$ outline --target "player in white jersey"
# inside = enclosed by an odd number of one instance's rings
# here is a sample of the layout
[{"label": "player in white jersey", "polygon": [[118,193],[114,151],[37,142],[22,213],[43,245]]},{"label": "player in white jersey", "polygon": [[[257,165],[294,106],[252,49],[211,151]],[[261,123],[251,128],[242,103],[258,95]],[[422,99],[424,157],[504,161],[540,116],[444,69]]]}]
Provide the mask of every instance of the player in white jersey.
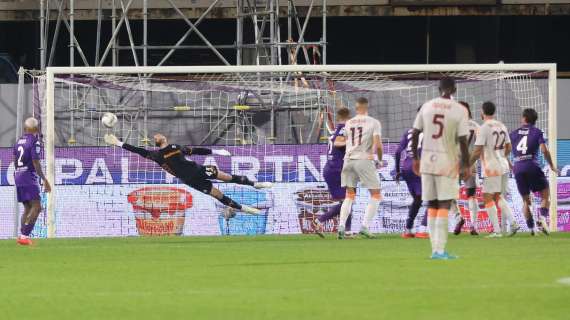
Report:
[{"label": "player in white jersey", "polygon": [[[428,226],[432,249],[432,259],[443,260],[456,258],[445,251],[448,234],[448,221],[449,211],[452,201],[457,200],[459,189],[458,182],[460,167],[465,180],[470,177],[469,159],[467,139],[468,135],[467,114],[464,107],[450,98],[456,91],[455,81],[447,77],[441,80],[439,86],[441,97],[429,101],[424,104],[415,119],[412,149],[414,156],[414,170],[422,177],[422,199],[428,202]],[[423,136],[421,155],[421,166],[418,151],[418,138],[421,131]]]},{"label": "player in white jersey", "polygon": [[[468,201],[468,206],[470,213],[470,217],[472,225],[471,227],[470,234],[474,236],[478,235],[476,228],[477,217],[479,209],[479,205],[476,196],[476,190],[478,185],[477,180],[477,164],[471,167],[472,176],[470,178],[465,180],[464,185]],[[468,114],[468,128],[469,132],[468,141],[469,151],[470,155],[474,151],[475,141],[479,131],[479,124],[472,119],[472,115],[469,104],[463,101],[458,102],[465,107]],[[457,215],[458,215],[457,223],[454,230],[454,235],[459,235],[463,226],[465,223],[465,219],[464,219],[458,209]]]},{"label": "player in white jersey", "polygon": [[341,175],[341,185],[346,188],[346,196],[341,207],[341,211],[338,232],[338,238],[342,240],[345,236],[345,224],[355,198],[357,184],[360,183],[360,186],[369,190],[370,194],[370,200],[368,205],[365,210],[365,214],[359,234],[364,237],[371,238],[372,236],[369,231],[369,225],[377,212],[381,198],[380,189],[380,181],[377,171],[377,167],[382,158],[381,123],[368,115],[368,99],[361,97],[356,100],[356,116],[346,122],[345,126],[346,146],[345,159]]},{"label": "player in white jersey", "polygon": [[493,226],[493,231],[488,237],[502,237],[497,214],[497,207],[500,208],[505,220],[511,225],[511,237],[520,229],[514,219],[512,212],[504,198],[508,188],[509,172],[511,167],[508,157],[511,151],[511,143],[508,130],[503,123],[495,119],[496,106],[491,102],[485,102],[482,106],[482,118],[484,122],[481,126],[475,144],[475,148],[470,160],[470,164],[474,164],[477,159],[481,159],[483,175],[484,177],[482,189],[486,210]]}]

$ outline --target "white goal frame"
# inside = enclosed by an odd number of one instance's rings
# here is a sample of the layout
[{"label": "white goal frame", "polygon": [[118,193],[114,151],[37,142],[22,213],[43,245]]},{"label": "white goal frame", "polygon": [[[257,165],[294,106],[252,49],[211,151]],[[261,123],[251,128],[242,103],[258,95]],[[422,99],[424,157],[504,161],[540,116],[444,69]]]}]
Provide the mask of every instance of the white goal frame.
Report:
[{"label": "white goal frame", "polygon": [[[555,165],[557,160],[557,90],[556,86],[557,76],[557,67],[556,63],[526,64],[449,64],[409,65],[292,65],[270,66],[184,66],[110,67],[46,67],[46,130],[44,134],[45,139],[46,171],[48,181],[55,183],[55,145],[54,80],[56,75],[85,74],[179,74],[204,73],[256,73],[279,72],[392,72],[445,72],[510,71],[514,72],[519,71],[543,70],[548,72],[548,139],[550,151]],[[47,237],[55,237],[55,194],[56,190],[55,185],[47,196]],[[551,194],[550,214],[552,231],[557,231],[557,193],[555,189]],[[549,174],[550,186],[557,186],[557,178],[556,174]]]}]

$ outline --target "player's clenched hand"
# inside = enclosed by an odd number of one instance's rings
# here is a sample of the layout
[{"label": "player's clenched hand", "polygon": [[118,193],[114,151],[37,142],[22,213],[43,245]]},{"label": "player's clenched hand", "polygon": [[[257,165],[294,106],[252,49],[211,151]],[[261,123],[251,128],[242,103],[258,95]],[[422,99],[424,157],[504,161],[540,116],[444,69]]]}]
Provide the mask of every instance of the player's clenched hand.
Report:
[{"label": "player's clenched hand", "polygon": [[416,159],[414,159],[413,162],[413,166],[412,168],[415,175],[420,176],[420,160]]},{"label": "player's clenched hand", "polygon": [[105,134],[104,136],[104,140],[107,144],[117,146],[121,145],[118,139],[115,135],[111,134]]},{"label": "player's clenched hand", "polygon": [[228,151],[224,149],[221,149],[217,150],[212,150],[212,154],[223,156],[231,156],[231,153]]}]

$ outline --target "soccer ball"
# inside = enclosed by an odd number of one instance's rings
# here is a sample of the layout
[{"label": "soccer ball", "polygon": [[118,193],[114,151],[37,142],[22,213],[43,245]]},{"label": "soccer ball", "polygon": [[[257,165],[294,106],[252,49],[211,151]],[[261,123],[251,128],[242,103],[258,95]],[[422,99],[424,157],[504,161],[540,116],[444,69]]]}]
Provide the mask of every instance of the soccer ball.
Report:
[{"label": "soccer ball", "polygon": [[102,116],[101,121],[104,126],[108,128],[111,128],[115,126],[118,121],[118,120],[117,116],[113,113],[107,112]]}]

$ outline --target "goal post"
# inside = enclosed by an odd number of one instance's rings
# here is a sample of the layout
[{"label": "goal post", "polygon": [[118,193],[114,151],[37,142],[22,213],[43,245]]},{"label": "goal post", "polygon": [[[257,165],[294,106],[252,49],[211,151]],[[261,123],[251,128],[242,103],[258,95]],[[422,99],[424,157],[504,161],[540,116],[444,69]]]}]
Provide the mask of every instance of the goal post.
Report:
[{"label": "goal post", "polygon": [[[243,82],[244,87],[251,84],[253,99],[261,100],[260,95],[270,95],[271,106],[277,105],[279,93],[295,90],[295,99],[292,104],[302,98],[303,110],[307,110],[314,99],[319,99],[333,91],[343,91],[342,85],[332,89],[324,86],[303,88],[304,75],[317,75],[321,78],[333,78],[337,75],[338,82],[351,81],[351,93],[344,99],[349,99],[352,95],[377,90],[398,91],[401,96],[410,95],[410,89],[399,84],[397,86],[385,83],[410,76],[412,81],[405,82],[415,88],[415,81],[423,81],[420,76],[430,74],[448,74],[455,77],[461,77],[465,82],[488,81],[498,83],[503,80],[509,81],[514,91],[523,89],[521,100],[527,102],[537,98],[534,88],[529,89],[525,87],[528,83],[520,84],[519,74],[530,80],[535,73],[542,73],[547,85],[547,117],[547,127],[541,129],[546,131],[550,150],[555,164],[557,159],[556,92],[556,64],[444,64],[422,65],[299,65],[277,66],[188,66],[140,67],[47,67],[45,74],[45,128],[44,132],[46,171],[48,180],[54,184],[51,193],[47,195],[47,237],[56,237],[56,220],[55,216],[57,195],[56,178],[56,94],[56,82],[60,79],[65,82],[72,76],[101,76],[107,81],[127,81],[121,77],[127,75],[140,79],[148,79],[153,75],[162,75],[168,77],[179,75],[201,75],[210,88],[227,84],[217,82],[221,75],[231,75],[236,82]],[[232,139],[243,144],[256,144],[244,131],[251,131],[252,123],[249,119],[242,120],[244,124],[233,124],[236,131]],[[178,88],[165,88],[159,84],[154,86],[142,80],[149,93],[160,92],[179,95],[190,94]],[[554,231],[557,225],[557,193],[555,189],[551,193],[551,225]],[[421,94],[413,93],[414,97],[409,99],[410,105],[428,98],[433,98],[432,89],[419,89]],[[209,120],[211,130],[217,130],[226,117],[218,116],[217,120]],[[264,144],[273,144],[274,131],[266,134]],[[550,173],[549,178],[551,186],[557,186],[557,176]],[[178,105],[173,108],[179,111],[189,110],[190,106]],[[510,99],[517,103],[519,98],[516,93],[508,93]],[[247,106],[241,105],[240,110],[234,105],[234,112],[245,112]],[[302,130],[292,124],[286,129],[293,132]],[[465,96],[476,96],[478,91],[464,92]],[[296,90],[311,92],[311,96],[298,94]],[[212,97],[200,97],[211,102]],[[258,143],[256,148],[268,148]],[[295,85],[290,83],[294,77]],[[81,81],[81,85],[90,85]],[[311,118],[316,124],[317,118]]]}]

